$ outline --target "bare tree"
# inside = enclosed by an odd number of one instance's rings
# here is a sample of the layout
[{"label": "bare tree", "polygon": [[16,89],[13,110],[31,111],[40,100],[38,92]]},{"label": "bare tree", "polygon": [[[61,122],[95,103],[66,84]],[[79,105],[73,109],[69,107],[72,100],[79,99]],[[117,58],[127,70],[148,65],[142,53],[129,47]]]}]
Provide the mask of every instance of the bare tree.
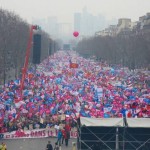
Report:
[{"label": "bare tree", "polygon": [[[0,9],[0,54],[0,81],[3,81],[3,84],[5,84],[7,76],[9,76],[9,74],[13,74],[9,71],[14,69],[15,73],[14,77],[18,77],[19,73],[20,73],[24,63],[26,49],[29,35],[29,29],[31,25],[30,25],[20,18],[19,16],[12,12],[10,12],[6,10]],[[43,31],[41,31],[42,41],[41,60],[42,60],[49,55],[48,54],[49,43],[52,41],[47,33]],[[1,85],[2,83],[2,82],[0,83]]]},{"label": "bare tree", "polygon": [[150,32],[143,33],[142,35],[137,34],[130,32],[132,33],[125,34],[121,34],[115,37],[106,36],[104,37],[100,36],[86,39],[84,39],[78,43],[77,48],[76,48],[81,55],[86,56],[90,56],[94,55],[97,56],[97,57],[105,60],[109,62],[107,63],[118,64],[122,64],[122,66],[127,66],[131,69],[132,69],[149,66],[148,65],[150,64],[150,58],[149,60],[150,52]]}]

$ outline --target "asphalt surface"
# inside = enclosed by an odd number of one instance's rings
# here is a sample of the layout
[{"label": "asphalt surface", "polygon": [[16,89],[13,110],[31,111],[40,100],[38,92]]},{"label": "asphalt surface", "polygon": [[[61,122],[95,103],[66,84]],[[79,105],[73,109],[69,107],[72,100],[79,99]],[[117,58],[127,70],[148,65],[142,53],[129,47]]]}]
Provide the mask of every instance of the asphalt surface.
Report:
[{"label": "asphalt surface", "polygon": [[[0,142],[5,142],[7,146],[7,150],[46,150],[46,146],[49,140],[50,140],[54,148],[55,142],[58,140],[55,138],[38,138],[40,139],[36,138],[38,139],[21,139],[5,140],[0,140]],[[61,147],[61,150],[72,150],[72,142],[76,142],[76,139],[71,139],[70,138],[68,147],[64,146],[66,145],[64,143]]]}]

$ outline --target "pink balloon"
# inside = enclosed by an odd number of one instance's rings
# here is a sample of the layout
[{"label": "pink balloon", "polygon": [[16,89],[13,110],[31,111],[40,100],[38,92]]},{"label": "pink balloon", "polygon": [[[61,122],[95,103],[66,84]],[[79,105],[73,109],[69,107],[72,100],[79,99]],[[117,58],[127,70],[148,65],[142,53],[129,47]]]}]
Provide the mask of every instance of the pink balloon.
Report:
[{"label": "pink balloon", "polygon": [[3,118],[1,116],[0,118],[0,122],[2,122]]},{"label": "pink balloon", "polygon": [[50,110],[46,110],[46,114],[50,114]]},{"label": "pink balloon", "polygon": [[116,109],[118,108],[113,108],[114,111],[118,110]]},{"label": "pink balloon", "polygon": [[92,107],[91,112],[95,112],[95,109],[93,108]]},{"label": "pink balloon", "polygon": [[32,113],[29,113],[28,116],[30,119],[32,117]]},{"label": "pink balloon", "polygon": [[10,121],[12,119],[12,115],[10,115],[8,117]]},{"label": "pink balloon", "polygon": [[79,33],[80,32],[74,31],[73,33],[74,37],[78,37]]},{"label": "pink balloon", "polygon": [[43,111],[40,111],[40,115],[44,114],[43,113]]},{"label": "pink balloon", "polygon": [[101,111],[100,114],[101,118],[102,117],[104,116],[104,112]]},{"label": "pink balloon", "polygon": [[117,104],[117,102],[115,101],[113,101],[113,104]]}]

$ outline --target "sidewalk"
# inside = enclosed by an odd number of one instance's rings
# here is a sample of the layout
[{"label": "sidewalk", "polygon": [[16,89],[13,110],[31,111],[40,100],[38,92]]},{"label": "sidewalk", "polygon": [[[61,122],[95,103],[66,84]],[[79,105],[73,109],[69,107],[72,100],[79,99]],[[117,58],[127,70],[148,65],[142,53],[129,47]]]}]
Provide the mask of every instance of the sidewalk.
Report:
[{"label": "sidewalk", "polygon": [[[6,140],[1,140],[1,142],[5,142],[7,146],[8,150],[11,150],[9,149],[14,150],[45,150],[46,146],[48,142],[48,141],[52,141],[51,142],[54,148],[55,143],[57,140],[56,138],[48,137],[50,138],[46,138],[28,139],[29,138],[24,139],[20,139]],[[70,138],[68,147],[64,146],[66,145],[64,143],[61,147],[61,150],[72,150],[72,142],[76,142],[78,140],[76,139],[71,139]]]}]

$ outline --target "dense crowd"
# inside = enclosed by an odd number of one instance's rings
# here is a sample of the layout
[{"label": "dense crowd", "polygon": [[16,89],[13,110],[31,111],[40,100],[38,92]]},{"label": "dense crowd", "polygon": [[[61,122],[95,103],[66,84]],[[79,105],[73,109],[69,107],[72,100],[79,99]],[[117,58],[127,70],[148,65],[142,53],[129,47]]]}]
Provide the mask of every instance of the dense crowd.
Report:
[{"label": "dense crowd", "polygon": [[[60,51],[45,60],[35,68],[33,67],[29,69],[25,79],[23,94],[23,99],[20,98],[20,79],[12,80],[7,83],[0,91],[0,132],[4,132],[17,130],[19,128],[30,129],[51,127],[61,123],[69,122],[72,126],[76,126],[76,119],[82,116],[86,117],[105,118],[126,116],[127,117],[150,117],[150,85],[147,83],[150,79],[150,75],[148,71],[140,71],[132,72],[128,70],[129,69],[118,65],[109,65],[105,62],[97,62],[92,59],[86,59],[77,55],[75,52],[69,51],[68,52]],[[79,68],[70,68],[70,63],[77,63]]]}]

